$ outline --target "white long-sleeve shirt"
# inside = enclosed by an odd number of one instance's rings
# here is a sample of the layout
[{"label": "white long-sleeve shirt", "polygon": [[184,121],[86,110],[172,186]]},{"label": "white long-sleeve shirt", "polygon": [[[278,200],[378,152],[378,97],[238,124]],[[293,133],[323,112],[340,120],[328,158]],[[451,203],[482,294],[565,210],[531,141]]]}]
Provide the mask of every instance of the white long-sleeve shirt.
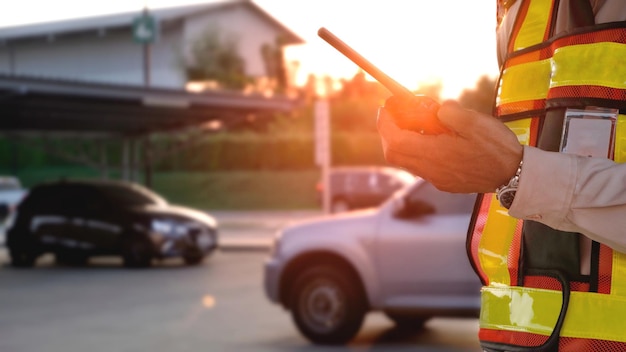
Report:
[{"label": "white long-sleeve shirt", "polygon": [[531,147],[525,147],[522,171],[520,175],[519,188],[508,214],[517,218],[537,221],[559,230],[581,233],[593,240],[603,243],[621,252],[626,252],[626,163],[620,164],[607,159],[586,157],[546,151]]}]

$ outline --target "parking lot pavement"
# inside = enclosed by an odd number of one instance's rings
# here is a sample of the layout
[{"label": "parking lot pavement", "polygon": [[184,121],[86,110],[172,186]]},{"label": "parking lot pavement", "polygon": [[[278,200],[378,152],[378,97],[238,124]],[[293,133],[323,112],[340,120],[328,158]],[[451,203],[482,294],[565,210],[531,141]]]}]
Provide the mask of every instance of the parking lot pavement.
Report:
[{"label": "parking lot pavement", "polygon": [[280,229],[285,226],[309,219],[316,218],[324,215],[320,210],[304,210],[302,211],[209,211],[209,213],[215,217],[218,222],[219,229],[220,247],[225,250],[264,250],[268,249],[272,242],[274,234]]}]

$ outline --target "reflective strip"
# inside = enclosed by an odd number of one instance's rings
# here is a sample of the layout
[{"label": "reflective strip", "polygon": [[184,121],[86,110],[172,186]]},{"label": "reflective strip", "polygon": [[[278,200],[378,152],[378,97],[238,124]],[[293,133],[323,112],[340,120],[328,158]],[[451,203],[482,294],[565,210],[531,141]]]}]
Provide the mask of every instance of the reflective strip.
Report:
[{"label": "reflective strip", "polygon": [[626,254],[617,251],[613,251],[612,279],[611,286],[611,290],[610,294],[620,296],[626,296]]},{"label": "reflective strip", "polygon": [[626,115],[619,115],[616,124],[615,149],[614,152],[614,160],[619,163],[626,162]]},{"label": "reflective strip", "polygon": [[521,27],[516,37],[513,49],[515,51],[529,47],[540,43],[545,40],[546,33],[551,16],[552,0],[532,0],[529,5],[527,14]]},{"label": "reflective strip", "polygon": [[626,81],[622,79],[626,74],[626,65],[622,65],[623,57],[626,57],[626,44],[603,42],[597,43],[568,46],[556,49],[552,58],[511,66],[503,71],[497,102],[498,106],[517,102],[533,100],[542,100],[547,97],[549,88],[553,88],[576,85],[602,86],[617,89],[626,89]]},{"label": "reflective strip", "polygon": [[[609,87],[619,89],[626,89],[626,81],[622,78],[626,76],[626,66],[623,61],[626,56],[626,45],[618,43],[606,42],[598,43],[568,46],[556,49],[554,53],[552,62],[553,70],[550,87],[558,87],[574,85],[592,85]],[[531,77],[530,81],[536,77]]]},{"label": "reflective strip", "polygon": [[532,121],[531,117],[526,119],[523,119],[507,122],[504,124],[515,133],[520,144],[525,145],[529,145],[531,137],[531,125]]},{"label": "reflective strip", "polygon": [[543,60],[512,66],[503,71],[497,105],[529,100],[542,100],[547,97],[551,73],[551,59]]},{"label": "reflective strip", "polygon": [[543,335],[550,335],[557,322],[562,302],[562,294],[557,291],[552,291],[519,287],[490,287],[482,287],[481,294],[481,312],[479,322],[481,328],[526,332],[530,332]]},{"label": "reflective strip", "polygon": [[[613,251],[612,275],[611,290],[611,295],[626,296],[626,254],[617,251]],[[626,162],[626,115],[618,115],[616,126],[615,141],[614,160],[619,163]]]},{"label": "reflective strip", "polygon": [[[479,322],[481,328],[533,333],[547,336],[551,334],[559,315],[562,299],[562,293],[558,291],[517,287],[484,287],[482,291],[481,300],[482,307]],[[561,337],[568,337],[598,339],[622,342],[626,342],[626,297],[594,293],[576,292],[571,292],[569,305],[565,321],[561,331]]]},{"label": "reflective strip", "polygon": [[487,220],[480,241],[478,249],[478,257],[480,262],[480,266],[485,273],[490,284],[495,284],[510,285],[510,275],[508,269],[508,255],[514,235],[516,226],[518,220],[508,215],[508,210],[500,205],[500,204],[493,193],[489,208]]},{"label": "reflective strip", "polygon": [[[501,206],[494,193],[491,198],[486,222],[483,230],[478,248],[478,257],[481,267],[490,283],[509,285],[511,280],[508,265],[509,249],[514,237],[517,224],[519,220],[510,216],[507,209]],[[532,119],[528,118],[504,123],[516,134],[520,143],[524,145],[528,145],[530,140],[531,126]]]}]

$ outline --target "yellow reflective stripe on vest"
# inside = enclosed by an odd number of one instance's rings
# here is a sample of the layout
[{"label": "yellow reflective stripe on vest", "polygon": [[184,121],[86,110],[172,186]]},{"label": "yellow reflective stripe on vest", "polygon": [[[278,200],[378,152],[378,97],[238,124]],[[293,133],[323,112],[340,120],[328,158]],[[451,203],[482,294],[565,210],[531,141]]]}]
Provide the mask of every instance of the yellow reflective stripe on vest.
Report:
[{"label": "yellow reflective stripe on vest", "polygon": [[529,5],[528,12],[520,29],[516,37],[513,49],[515,51],[529,47],[540,43],[544,41],[545,34],[550,20],[552,0],[532,0]]},{"label": "yellow reflective stripe on vest", "polygon": [[550,82],[551,72],[551,59],[540,60],[540,61],[525,63],[510,67],[505,70],[502,75],[501,85],[499,95],[498,105],[528,100],[533,100],[546,99]]},{"label": "yellow reflective stripe on vest", "polygon": [[[518,287],[483,287],[482,292],[482,307],[479,322],[481,328],[534,333],[549,336],[557,321],[561,306],[562,298],[562,292],[549,290]],[[626,342],[626,297],[593,293],[578,292],[574,291],[570,295],[570,302],[565,321],[560,334],[561,337],[572,337],[609,340],[613,341]]]},{"label": "yellow reflective stripe on vest", "polygon": [[555,50],[552,61],[553,69],[552,78],[550,82],[550,87],[557,87],[573,85],[595,85],[621,89],[626,89],[626,82],[623,77],[626,77],[626,65],[624,65],[624,57],[626,57],[626,45],[618,43],[606,42],[599,43],[568,46]]},{"label": "yellow reflective stripe on vest", "polygon": [[626,65],[623,65],[623,59],[626,55],[626,44],[603,42],[599,43],[567,46],[556,50],[552,58],[511,66],[503,71],[498,101],[498,105],[530,100],[539,100],[547,98],[549,88],[577,85],[593,85],[619,89],[626,89],[626,82],[623,78],[626,74]]},{"label": "yellow reflective stripe on vest", "polygon": [[508,215],[508,210],[500,205],[500,204],[493,193],[490,203],[487,220],[484,227],[478,250],[478,258],[485,274],[490,284],[499,284],[510,285],[510,276],[508,268],[508,251],[512,242],[518,220]]},{"label": "yellow reflective stripe on vest", "polygon": [[[613,251],[612,275],[611,290],[612,295],[626,296],[626,254],[615,251]],[[619,163],[626,162],[626,115],[618,115],[616,126],[614,160]]]},{"label": "yellow reflective stripe on vest", "polygon": [[[509,250],[515,233],[515,229],[519,220],[510,216],[507,209],[501,206],[495,195],[492,194],[486,223],[481,236],[478,252],[478,257],[482,268],[490,283],[509,285],[511,280],[508,268],[508,262]],[[516,134],[520,143],[524,145],[528,145],[530,140],[530,135],[531,119],[527,118],[504,123]]]},{"label": "yellow reflective stripe on vest", "polygon": [[618,118],[616,124],[615,148],[614,151],[614,161],[621,163],[626,162],[626,115],[618,115]]},{"label": "yellow reflective stripe on vest", "polygon": [[626,254],[615,251],[613,251],[612,276],[611,291],[611,295],[626,296]]},{"label": "yellow reflective stripe on vest", "polygon": [[514,132],[520,144],[525,145],[530,145],[531,130],[531,126],[532,118],[527,118],[523,119],[506,122],[505,124],[510,130]]}]

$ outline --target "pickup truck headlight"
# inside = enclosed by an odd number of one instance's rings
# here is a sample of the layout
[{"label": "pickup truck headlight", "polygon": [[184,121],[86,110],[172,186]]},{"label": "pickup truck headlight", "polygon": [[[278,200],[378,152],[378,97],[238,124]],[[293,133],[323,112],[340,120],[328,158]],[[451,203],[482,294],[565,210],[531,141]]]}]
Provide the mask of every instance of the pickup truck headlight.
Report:
[{"label": "pickup truck headlight", "polygon": [[270,257],[274,257],[279,255],[281,248],[282,231],[280,230],[275,233],[275,234],[273,238],[272,244],[271,244],[269,253]]}]

